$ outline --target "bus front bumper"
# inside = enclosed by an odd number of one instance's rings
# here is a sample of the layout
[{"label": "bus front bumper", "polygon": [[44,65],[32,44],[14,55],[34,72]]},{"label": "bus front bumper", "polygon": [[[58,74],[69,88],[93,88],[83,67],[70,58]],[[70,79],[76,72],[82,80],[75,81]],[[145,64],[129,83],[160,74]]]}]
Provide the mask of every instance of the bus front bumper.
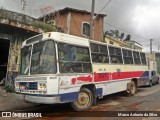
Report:
[{"label": "bus front bumper", "polygon": [[61,103],[60,98],[60,96],[41,96],[35,95],[37,96],[31,95],[17,94],[16,93],[16,97],[19,99],[29,102],[43,104],[52,104]]}]

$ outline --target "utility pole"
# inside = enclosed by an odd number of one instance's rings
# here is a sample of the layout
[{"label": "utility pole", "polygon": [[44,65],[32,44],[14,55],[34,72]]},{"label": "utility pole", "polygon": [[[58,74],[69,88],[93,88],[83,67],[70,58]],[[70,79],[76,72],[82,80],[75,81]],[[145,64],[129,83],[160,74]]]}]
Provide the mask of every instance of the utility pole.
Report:
[{"label": "utility pole", "polygon": [[150,39],[150,53],[152,53],[152,43],[153,39]]},{"label": "utility pole", "polygon": [[94,31],[94,14],[95,4],[95,0],[92,0],[91,14],[90,28],[90,39],[94,39],[93,35]]}]

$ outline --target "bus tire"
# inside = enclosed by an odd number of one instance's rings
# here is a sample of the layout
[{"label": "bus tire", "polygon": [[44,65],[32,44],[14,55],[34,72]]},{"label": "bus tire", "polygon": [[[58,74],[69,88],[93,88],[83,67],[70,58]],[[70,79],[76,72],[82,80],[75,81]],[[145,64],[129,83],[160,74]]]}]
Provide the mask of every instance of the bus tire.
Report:
[{"label": "bus tire", "polygon": [[137,87],[135,82],[133,81],[131,81],[129,90],[129,94],[127,95],[131,96],[135,95],[137,92]]},{"label": "bus tire", "polygon": [[151,79],[149,82],[149,87],[152,87],[153,84]]},{"label": "bus tire", "polygon": [[72,108],[77,111],[82,111],[90,109],[93,103],[93,98],[94,100],[92,92],[88,89],[86,88],[81,88],[81,89],[78,95],[78,100],[71,103]]},{"label": "bus tire", "polygon": [[159,84],[159,77],[156,82],[156,84]]}]

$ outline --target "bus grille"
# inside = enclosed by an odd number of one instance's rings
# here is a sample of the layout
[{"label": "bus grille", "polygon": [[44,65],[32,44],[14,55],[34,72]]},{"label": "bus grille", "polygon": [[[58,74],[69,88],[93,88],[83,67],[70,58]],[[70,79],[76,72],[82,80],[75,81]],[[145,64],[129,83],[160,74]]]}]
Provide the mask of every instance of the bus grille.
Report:
[{"label": "bus grille", "polygon": [[20,86],[24,86],[26,88],[24,89],[31,90],[38,90],[38,86],[37,82],[20,82],[20,84],[19,82]]}]

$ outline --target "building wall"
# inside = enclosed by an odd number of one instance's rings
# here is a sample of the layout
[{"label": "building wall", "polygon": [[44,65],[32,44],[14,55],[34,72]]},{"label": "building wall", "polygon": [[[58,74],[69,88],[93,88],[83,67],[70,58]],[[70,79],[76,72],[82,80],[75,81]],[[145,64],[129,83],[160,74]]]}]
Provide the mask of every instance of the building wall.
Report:
[{"label": "building wall", "polygon": [[113,42],[113,45],[117,46],[126,47],[127,47],[125,43],[119,40],[114,39],[108,36],[106,37],[105,38],[105,42],[109,44],[111,43],[109,42]]},{"label": "building wall", "polygon": [[[71,12],[70,25],[70,32],[68,32],[72,35],[79,36],[79,37],[83,37],[87,38],[87,36],[82,35],[82,24],[83,22],[87,22],[90,23],[90,14],[81,13],[77,12]],[[94,39],[98,41],[102,41],[103,37],[103,18],[101,17],[97,17],[94,22]],[[66,13],[65,13],[59,16],[56,20],[55,25],[64,29],[64,33],[67,33],[68,30],[67,25],[67,20],[69,13],[70,12]]]},{"label": "building wall", "polygon": [[9,82],[11,75],[17,76],[18,73],[20,69],[21,58],[20,54],[21,56],[21,46],[23,41],[28,38],[34,35],[32,34],[27,34],[29,33],[22,31],[24,32],[22,32],[18,31],[20,32],[16,32],[14,33],[16,34],[12,35],[12,39],[10,41],[10,46],[8,59],[7,72],[7,78],[5,84],[5,85],[9,85],[10,84]]},{"label": "building wall", "polygon": [[[3,28],[1,29],[0,30],[0,39],[9,41],[10,44],[8,44],[8,48],[7,48],[4,50],[5,54],[4,55],[2,50],[1,53],[1,58],[6,59],[7,59],[5,68],[2,69],[3,75],[2,74],[0,75],[4,77],[0,80],[0,81],[5,79],[5,83],[6,87],[8,85],[14,84],[10,82],[12,81],[10,80],[14,80],[11,77],[11,75],[16,76],[18,74],[20,67],[20,61],[21,57],[20,59],[21,49],[20,51],[22,43],[25,39],[26,39],[34,35],[39,34],[37,33],[28,31],[21,28],[15,27],[8,25],[6,25],[0,24],[0,28]],[[7,51],[8,53],[8,55],[7,57],[5,51]],[[8,49],[9,51],[9,52],[6,50]]]},{"label": "building wall", "polygon": [[[61,14],[63,15],[58,15],[55,20],[55,23],[54,24],[61,28],[63,28],[65,34],[67,31],[67,18],[68,14]],[[47,20],[46,22],[48,22]],[[50,20],[49,19],[49,21],[50,21]]]},{"label": "building wall", "polygon": [[[149,63],[149,67],[156,70],[158,74],[159,73],[160,75],[160,55],[159,55],[155,53],[154,53],[150,54],[152,53],[147,53],[146,55],[146,59],[147,58]],[[152,68],[152,66],[153,66],[153,67]]]},{"label": "building wall", "polygon": [[150,70],[154,70],[157,71],[157,62],[153,60],[149,60],[148,63],[149,68]]},{"label": "building wall", "polygon": [[158,57],[156,57],[157,67],[157,71],[160,75],[160,56]]},{"label": "building wall", "polygon": [[135,50],[140,50],[141,52],[143,48],[141,47],[140,47],[134,43],[133,42],[129,42],[125,41],[127,45],[127,47]]},{"label": "building wall", "polygon": [[147,58],[151,60],[156,60],[155,53],[150,54],[152,53],[147,53],[146,55],[146,59]]}]

